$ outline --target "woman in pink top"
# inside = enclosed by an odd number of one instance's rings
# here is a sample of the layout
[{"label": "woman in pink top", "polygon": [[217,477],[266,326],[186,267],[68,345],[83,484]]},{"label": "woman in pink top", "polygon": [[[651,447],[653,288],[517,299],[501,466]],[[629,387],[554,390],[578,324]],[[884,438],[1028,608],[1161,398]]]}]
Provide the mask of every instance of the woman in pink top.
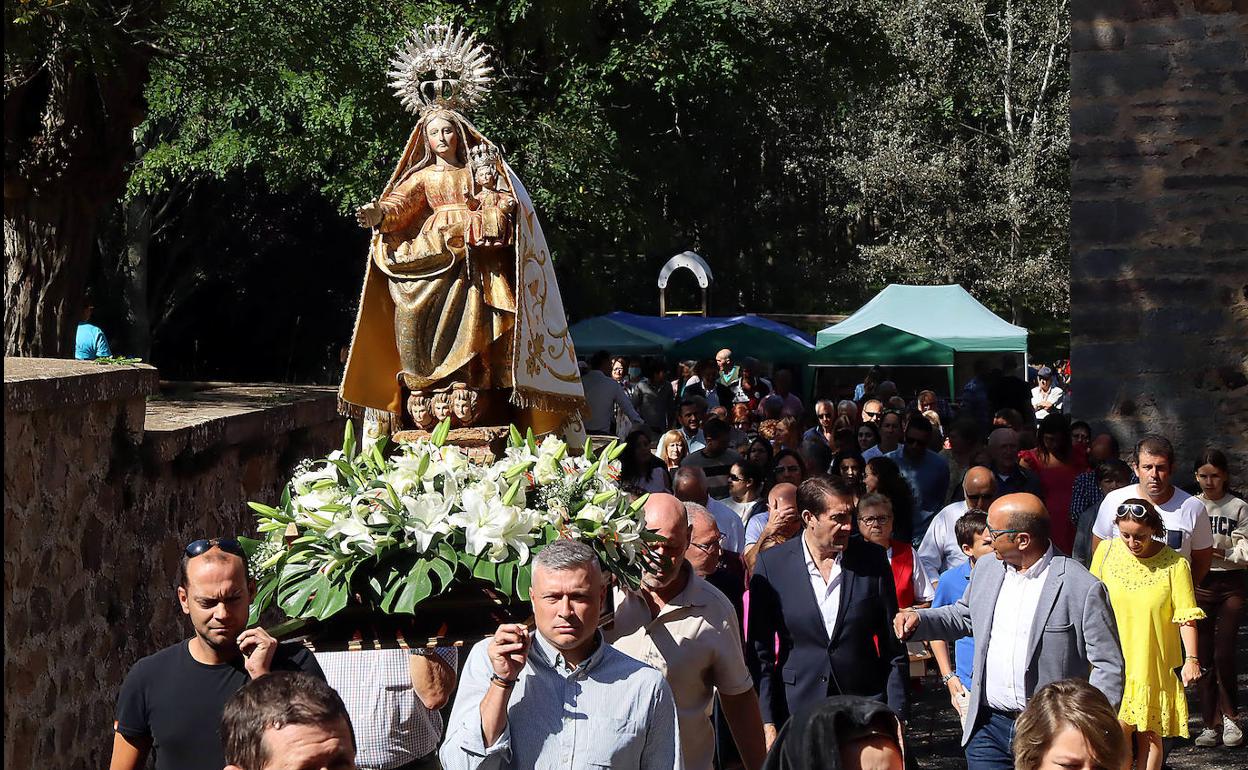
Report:
[{"label": "woman in pink top", "polygon": [[1075,540],[1074,518],[1081,512],[1071,512],[1071,498],[1075,477],[1087,469],[1087,458],[1085,449],[1073,445],[1068,417],[1060,414],[1050,414],[1040,422],[1036,448],[1019,452],[1020,465],[1037,475],[1044,492],[1044,502],[1049,514],[1052,539],[1055,546],[1065,554],[1070,554]]}]

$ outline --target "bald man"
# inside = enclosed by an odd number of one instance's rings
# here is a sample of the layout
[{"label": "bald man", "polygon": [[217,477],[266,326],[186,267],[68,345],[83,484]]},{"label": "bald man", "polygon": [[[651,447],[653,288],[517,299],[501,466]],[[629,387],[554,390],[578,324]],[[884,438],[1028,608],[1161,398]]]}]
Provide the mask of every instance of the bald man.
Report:
[{"label": "bald man", "polygon": [[983,466],[975,466],[968,470],[964,477],[962,485],[963,499],[952,503],[940,510],[932,520],[919,546],[918,556],[930,575],[939,576],[949,569],[956,567],[968,560],[958,541],[955,530],[956,521],[969,510],[974,509],[986,511],[996,496],[996,484],[992,470]]},{"label": "bald man", "polygon": [[757,557],[762,551],[785,542],[801,530],[801,522],[797,505],[797,486],[787,482],[774,485],[768,494],[767,511],[756,514],[750,519],[746,527],[745,538],[745,548],[742,554],[747,571],[752,570]]},{"label": "bald man", "polygon": [[994,552],[979,559],[965,594],[958,603],[939,608],[898,612],[893,626],[898,638],[951,641],[966,635],[974,636],[975,648],[971,690],[962,738],[969,770],[1008,770],[1014,766],[1011,745],[1014,721],[1034,692],[1050,682],[1071,678],[1085,679],[1103,692],[1116,711],[1122,697],[1124,664],[1113,615],[1104,585],[1077,562],[1054,551],[1049,538],[1049,516],[1041,499],[1032,494],[1022,493],[1000,496],[988,510],[988,529]]},{"label": "bald man", "polygon": [[[1043,494],[1039,480],[1034,474],[1021,467],[1018,462],[1019,444],[1019,433],[1008,426],[994,429],[988,439],[988,453],[990,457],[990,466],[995,476],[998,497],[1023,491],[1039,497]],[[960,497],[963,491],[959,490],[954,496]]]},{"label": "bald man", "polygon": [[740,378],[740,367],[734,365],[732,350],[726,348],[718,351],[715,357],[716,363],[719,369],[719,379],[722,384],[731,388],[735,388]]},{"label": "bald man", "polygon": [[672,492],[679,501],[696,503],[706,508],[714,518],[724,538],[723,547],[735,553],[742,553],[745,547],[745,525],[735,510],[710,495],[708,479],[702,467],[682,465],[673,475],[672,484]]},{"label": "bald man", "polygon": [[716,693],[746,770],[759,770],[765,754],[761,713],[753,681],[745,662],[737,614],[727,598],[697,574],[684,557],[691,543],[690,521],[684,505],[671,494],[650,494],[644,506],[646,528],[664,538],[655,548],[658,558],[645,564],[640,589],[634,592],[615,588],[615,620],[604,636],[615,648],[660,670],[674,693],[685,769],[711,770],[715,756],[714,730],[708,716]]}]

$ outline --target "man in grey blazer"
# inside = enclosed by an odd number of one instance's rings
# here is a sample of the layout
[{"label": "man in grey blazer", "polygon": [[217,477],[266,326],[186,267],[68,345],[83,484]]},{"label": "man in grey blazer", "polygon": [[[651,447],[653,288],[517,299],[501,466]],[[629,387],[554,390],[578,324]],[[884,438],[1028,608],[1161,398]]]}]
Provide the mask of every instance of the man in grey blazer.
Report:
[{"label": "man in grey blazer", "polygon": [[959,603],[933,609],[903,611],[896,615],[894,625],[898,638],[953,640],[972,635],[975,641],[971,694],[962,738],[969,770],[1008,770],[1014,765],[1011,747],[1014,720],[1036,690],[1051,682],[1068,678],[1085,679],[1104,693],[1116,710],[1122,698],[1124,663],[1106,587],[1077,562],[1055,551],[1050,542],[1048,514],[1041,499],[1026,492],[997,498],[988,511],[988,531],[993,540],[994,554],[981,558]]}]

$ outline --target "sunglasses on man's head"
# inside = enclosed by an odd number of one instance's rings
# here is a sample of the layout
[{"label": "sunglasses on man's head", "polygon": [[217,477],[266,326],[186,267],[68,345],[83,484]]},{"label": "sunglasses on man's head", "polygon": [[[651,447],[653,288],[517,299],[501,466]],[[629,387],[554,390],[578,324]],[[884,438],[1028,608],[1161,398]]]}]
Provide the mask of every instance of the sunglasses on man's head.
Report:
[{"label": "sunglasses on man's head", "polygon": [[245,552],[238,540],[230,538],[214,538],[210,539],[198,539],[185,546],[184,553],[187,557],[192,558],[199,556],[214,547],[218,547],[223,551],[245,558]]}]

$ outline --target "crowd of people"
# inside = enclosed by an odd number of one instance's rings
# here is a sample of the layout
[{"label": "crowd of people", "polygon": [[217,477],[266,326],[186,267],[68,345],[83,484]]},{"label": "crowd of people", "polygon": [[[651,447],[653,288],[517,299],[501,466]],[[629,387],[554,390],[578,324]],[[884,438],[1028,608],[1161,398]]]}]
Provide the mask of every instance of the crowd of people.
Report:
[{"label": "crowd of people", "polygon": [[1248,504],[1232,492],[1227,457],[1214,448],[1191,460],[1193,493],[1178,488],[1178,457],[1164,436],[1140,436],[1125,461],[1114,437],[1068,419],[1054,372],[1041,370],[1027,410],[995,400],[1023,390],[984,382],[985,406],[966,396],[951,404],[924,390],[908,399],[874,371],[850,400],[818,400],[809,414],[784,370],[765,379],[757,362],[720,355],[669,382],[662,365],[594,355],[585,378],[591,432],[625,437],[619,481],[628,495],[644,496],[644,526],[658,536],[636,591],[612,584],[589,545],[560,539],[534,556],[531,625],[505,624],[468,651],[461,672],[456,647],[310,654],[245,625],[250,594],[245,554],[234,540],[196,540],[183,553],[177,595],[196,632],[190,639],[135,663],[119,696],[112,769],[129,770],[154,751],[157,768],[583,768],[895,768],[923,766],[907,727],[916,690],[910,663],[930,648],[971,768],[1090,767],[1159,770],[1170,738],[1188,736],[1187,686],[1195,684],[1202,727],[1194,742],[1201,747],[1242,743],[1235,661],[1248,572]]}]

